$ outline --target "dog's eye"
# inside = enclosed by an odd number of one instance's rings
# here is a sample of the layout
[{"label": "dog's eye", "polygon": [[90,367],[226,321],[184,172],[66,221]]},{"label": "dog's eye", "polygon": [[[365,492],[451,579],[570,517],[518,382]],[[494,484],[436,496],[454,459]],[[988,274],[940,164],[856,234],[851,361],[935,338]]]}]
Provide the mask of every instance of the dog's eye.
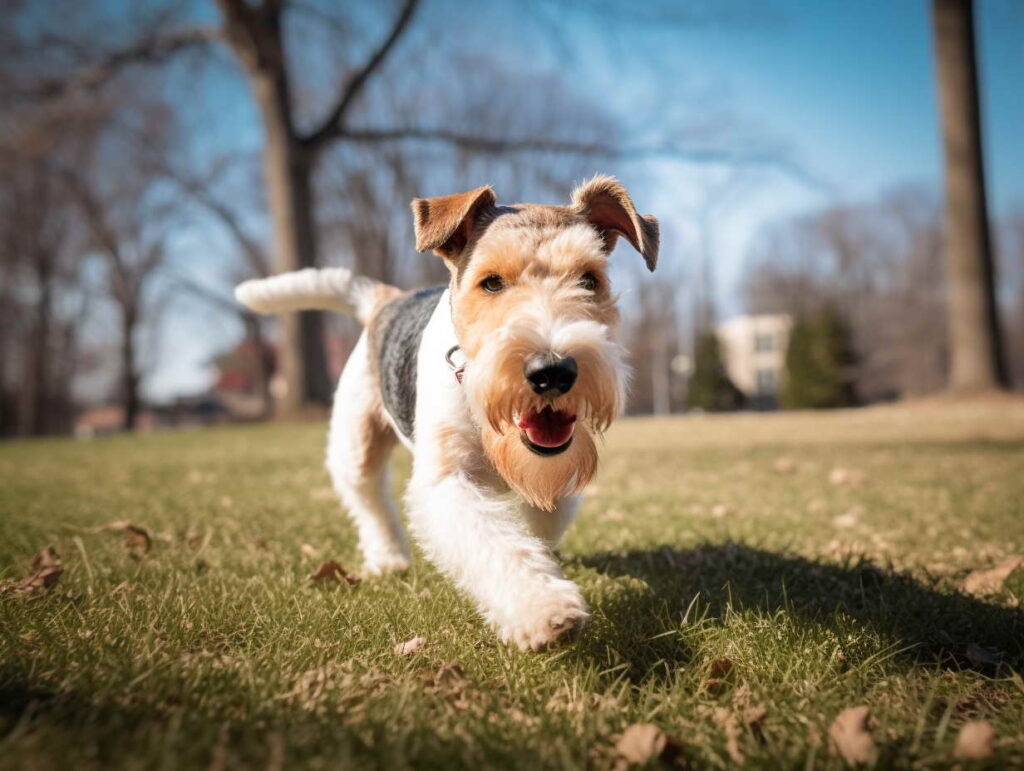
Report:
[{"label": "dog's eye", "polygon": [[592,292],[597,290],[599,282],[596,276],[592,273],[589,272],[582,275],[579,280],[579,286],[588,291]]},{"label": "dog's eye", "polygon": [[480,284],[481,288],[486,292],[494,294],[501,292],[504,288],[504,283],[500,276],[494,275],[488,275]]}]

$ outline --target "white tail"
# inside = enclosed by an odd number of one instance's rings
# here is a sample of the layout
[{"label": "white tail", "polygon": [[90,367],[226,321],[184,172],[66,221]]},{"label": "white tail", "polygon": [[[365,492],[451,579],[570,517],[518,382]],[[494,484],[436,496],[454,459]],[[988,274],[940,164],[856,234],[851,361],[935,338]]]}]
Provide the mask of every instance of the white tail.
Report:
[{"label": "white tail", "polygon": [[354,275],[350,270],[342,268],[307,269],[244,282],[235,288],[235,298],[242,304],[258,313],[282,313],[303,310],[331,310],[351,315],[364,322],[373,310],[380,295],[379,289],[387,286],[364,276]]}]

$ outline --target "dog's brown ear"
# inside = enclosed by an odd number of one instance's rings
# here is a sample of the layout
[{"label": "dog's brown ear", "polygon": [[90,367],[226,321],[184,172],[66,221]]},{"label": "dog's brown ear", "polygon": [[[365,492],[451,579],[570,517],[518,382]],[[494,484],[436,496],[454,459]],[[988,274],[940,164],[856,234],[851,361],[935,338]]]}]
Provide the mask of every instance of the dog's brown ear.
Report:
[{"label": "dog's brown ear", "polygon": [[445,196],[423,199],[414,199],[412,203],[417,252],[432,249],[446,259],[456,259],[465,247],[472,233],[473,227],[480,215],[496,203],[495,193],[488,185],[471,191]]},{"label": "dog's brown ear", "polygon": [[572,197],[572,208],[587,219],[604,237],[608,252],[613,248],[619,235],[624,236],[643,257],[649,270],[653,272],[657,264],[659,245],[659,225],[656,218],[638,214],[627,191],[616,178],[605,175],[597,175],[574,190]]}]

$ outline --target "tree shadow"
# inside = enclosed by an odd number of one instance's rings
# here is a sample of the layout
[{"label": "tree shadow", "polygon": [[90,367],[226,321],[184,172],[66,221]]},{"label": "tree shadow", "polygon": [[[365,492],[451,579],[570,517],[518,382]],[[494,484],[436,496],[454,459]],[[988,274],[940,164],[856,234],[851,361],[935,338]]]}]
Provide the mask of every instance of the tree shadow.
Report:
[{"label": "tree shadow", "polygon": [[844,633],[856,625],[892,640],[900,656],[919,665],[975,670],[991,676],[1008,666],[1019,671],[1024,665],[1024,609],[1003,607],[939,587],[937,581],[927,582],[854,556],[842,564],[822,563],[796,555],[772,552],[729,541],[680,551],[667,546],[645,550],[597,553],[570,559],[569,564],[591,569],[608,578],[635,577],[643,590],[627,590],[609,598],[596,598],[603,617],[580,641],[579,655],[595,660],[603,666],[625,668],[633,682],[662,677],[691,661],[692,655],[671,632],[679,628],[691,604],[698,604],[703,617],[722,622],[727,609],[761,612],[769,616],[782,611],[802,621]]}]

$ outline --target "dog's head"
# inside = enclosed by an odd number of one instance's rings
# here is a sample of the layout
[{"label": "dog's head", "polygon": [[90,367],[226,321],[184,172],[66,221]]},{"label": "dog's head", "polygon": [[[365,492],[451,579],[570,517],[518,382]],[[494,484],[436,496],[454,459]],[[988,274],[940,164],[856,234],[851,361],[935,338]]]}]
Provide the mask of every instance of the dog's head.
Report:
[{"label": "dog's head", "polygon": [[499,206],[489,186],[454,195],[413,201],[417,250],[433,249],[443,258],[451,274],[450,290],[455,331],[466,360],[463,384],[488,457],[508,483],[534,505],[551,510],[558,498],[577,492],[589,482],[598,464],[594,435],[604,432],[621,410],[629,371],[621,347],[612,339],[619,315],[607,275],[607,259],[620,235],[629,241],[654,271],[660,242],[657,220],[637,213],[625,188],[614,178],[599,175],[574,191],[570,206],[521,205]]}]

